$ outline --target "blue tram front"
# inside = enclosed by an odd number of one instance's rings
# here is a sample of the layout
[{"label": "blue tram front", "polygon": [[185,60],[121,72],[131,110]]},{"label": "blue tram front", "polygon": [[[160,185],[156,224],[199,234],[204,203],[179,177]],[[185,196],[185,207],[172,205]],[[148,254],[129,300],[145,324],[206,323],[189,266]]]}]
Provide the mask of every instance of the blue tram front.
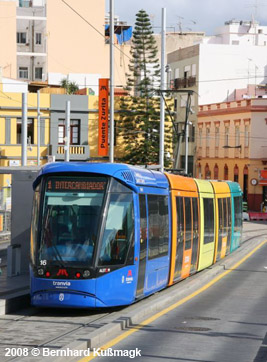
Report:
[{"label": "blue tram front", "polygon": [[169,195],[167,179],[163,174],[121,164],[56,163],[46,165],[41,171],[34,183],[34,195],[31,234],[31,301],[34,306],[65,307],[104,307],[129,304],[142,297],[165,287],[168,282],[170,248]]}]

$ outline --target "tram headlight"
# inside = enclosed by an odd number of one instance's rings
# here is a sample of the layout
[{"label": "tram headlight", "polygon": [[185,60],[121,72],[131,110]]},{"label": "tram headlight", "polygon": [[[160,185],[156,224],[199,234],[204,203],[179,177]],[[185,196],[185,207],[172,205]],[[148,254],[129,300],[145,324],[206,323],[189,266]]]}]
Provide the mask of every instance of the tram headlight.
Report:
[{"label": "tram headlight", "polygon": [[84,276],[85,278],[90,276],[90,271],[88,270],[84,270],[83,274],[83,278]]},{"label": "tram headlight", "polygon": [[43,276],[44,275],[44,271],[41,267],[40,270],[39,268],[37,272],[39,276]]}]

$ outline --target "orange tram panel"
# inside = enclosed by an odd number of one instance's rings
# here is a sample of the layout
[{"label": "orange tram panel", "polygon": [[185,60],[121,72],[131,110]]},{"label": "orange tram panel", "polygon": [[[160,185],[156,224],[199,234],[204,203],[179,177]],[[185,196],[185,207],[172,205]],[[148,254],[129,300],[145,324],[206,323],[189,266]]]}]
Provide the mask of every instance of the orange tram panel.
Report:
[{"label": "orange tram panel", "polygon": [[172,285],[173,283],[185,278],[191,274],[196,272],[198,267],[199,241],[199,204],[198,189],[194,179],[166,173],[165,174],[169,181],[170,187],[172,207],[172,225],[171,256],[169,281],[168,285]]}]

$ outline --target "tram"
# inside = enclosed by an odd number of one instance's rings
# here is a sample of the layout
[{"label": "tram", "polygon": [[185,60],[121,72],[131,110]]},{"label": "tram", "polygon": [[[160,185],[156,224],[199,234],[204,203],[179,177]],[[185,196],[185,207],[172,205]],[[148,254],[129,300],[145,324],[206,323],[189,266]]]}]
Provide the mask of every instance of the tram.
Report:
[{"label": "tram", "polygon": [[236,249],[240,244],[242,228],[242,194],[239,184],[232,182],[198,180],[182,176],[145,169],[124,164],[59,162],[44,165],[33,184],[34,193],[31,229],[30,254],[31,302],[33,306],[47,307],[97,308],[127,305],[156,292],[210,266]]}]

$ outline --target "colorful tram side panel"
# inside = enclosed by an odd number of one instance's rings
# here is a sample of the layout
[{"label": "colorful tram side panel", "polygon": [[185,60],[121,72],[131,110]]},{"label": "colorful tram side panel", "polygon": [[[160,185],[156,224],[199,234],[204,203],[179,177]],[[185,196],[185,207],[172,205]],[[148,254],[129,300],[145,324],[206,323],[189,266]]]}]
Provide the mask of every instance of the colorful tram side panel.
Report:
[{"label": "colorful tram side panel", "polygon": [[155,292],[167,286],[169,273],[169,269],[171,246],[170,238],[171,230],[171,209],[169,193],[169,187],[168,182],[164,175],[156,172],[155,180],[161,176],[161,187],[155,187],[147,186],[143,184],[138,186],[137,203],[138,214],[139,216],[136,220],[136,230],[137,238],[136,242],[138,265],[138,274],[136,292],[136,298],[138,299]]},{"label": "colorful tram side panel", "polygon": [[231,231],[231,243],[230,252],[234,251],[235,250],[240,246],[242,235],[242,192],[241,188],[239,184],[235,182],[227,181],[228,184],[230,189],[231,195],[232,220]]},{"label": "colorful tram side panel", "polygon": [[215,243],[215,200],[214,191],[212,186],[210,182],[205,180],[195,180],[198,188],[199,193],[200,215],[200,243],[199,254],[198,271],[202,270],[208,267],[213,264],[214,257]]},{"label": "colorful tram side panel", "polygon": [[229,185],[225,182],[215,181],[211,181],[214,190],[215,198],[215,242],[214,263],[219,260],[223,258],[230,253],[231,239],[232,210],[231,207],[231,197]]},{"label": "colorful tram side panel", "polygon": [[170,285],[179,280],[187,277],[191,274],[197,271],[197,267],[199,247],[199,207],[198,190],[196,184],[193,179],[187,178],[180,176],[169,174],[165,174],[169,181],[170,187],[172,207],[172,251],[170,267],[169,285]]}]

